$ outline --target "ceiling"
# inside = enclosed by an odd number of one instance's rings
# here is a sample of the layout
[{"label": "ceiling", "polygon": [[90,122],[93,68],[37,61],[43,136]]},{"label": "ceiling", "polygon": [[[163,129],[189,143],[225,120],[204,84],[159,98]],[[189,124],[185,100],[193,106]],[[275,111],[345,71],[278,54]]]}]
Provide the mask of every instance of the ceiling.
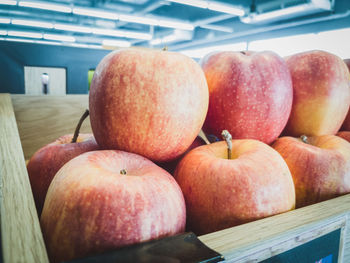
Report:
[{"label": "ceiling", "polygon": [[39,43],[73,45],[84,47],[118,47],[135,46],[159,48],[166,46],[170,49],[177,50],[188,48],[232,37],[236,35],[252,34],[258,30],[266,30],[270,27],[287,25],[291,22],[301,21],[305,23],[334,15],[340,2],[344,5],[345,0],[238,0],[234,1],[224,0],[217,1],[195,0],[84,0],[23,1],[5,0],[0,0],[0,40],[28,41]]}]

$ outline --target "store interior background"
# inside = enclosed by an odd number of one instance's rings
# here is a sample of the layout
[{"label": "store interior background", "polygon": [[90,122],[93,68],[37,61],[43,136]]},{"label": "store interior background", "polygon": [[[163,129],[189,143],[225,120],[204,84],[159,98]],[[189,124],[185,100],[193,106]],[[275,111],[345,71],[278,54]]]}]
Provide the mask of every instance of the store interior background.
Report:
[{"label": "store interior background", "polygon": [[247,50],[259,51],[271,50],[283,57],[302,51],[318,49],[333,53],[344,59],[350,57],[350,0],[239,0],[235,1],[173,0],[156,1],[152,0],[71,0],[49,1],[24,1],[0,0],[0,92],[7,92],[15,94],[34,94],[29,85],[37,85],[42,79],[42,74],[48,74],[51,78],[49,94],[74,94],[87,94],[92,73],[101,59],[112,50],[130,47],[161,49],[166,45],[170,51],[180,52],[193,58],[197,61],[210,52],[228,50],[236,51]]}]

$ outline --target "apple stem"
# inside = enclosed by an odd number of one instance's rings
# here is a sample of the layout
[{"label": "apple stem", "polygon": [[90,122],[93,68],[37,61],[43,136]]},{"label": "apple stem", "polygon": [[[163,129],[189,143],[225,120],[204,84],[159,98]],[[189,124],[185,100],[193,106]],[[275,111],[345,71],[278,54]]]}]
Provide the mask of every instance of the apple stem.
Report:
[{"label": "apple stem", "polygon": [[71,143],[76,143],[76,142],[78,138],[81,126],[83,122],[89,115],[89,110],[86,110],[82,116],[81,117],[76,127],[73,138],[72,137]]},{"label": "apple stem", "polygon": [[300,138],[302,141],[303,142],[307,144],[309,144],[308,137],[305,135],[301,135]]},{"label": "apple stem", "polygon": [[122,169],[121,171],[120,169],[120,174],[124,175],[128,174],[127,173],[126,169]]},{"label": "apple stem", "polygon": [[226,130],[223,130],[221,134],[224,140],[226,141],[228,150],[228,159],[231,159],[232,157],[232,137],[230,133]]}]

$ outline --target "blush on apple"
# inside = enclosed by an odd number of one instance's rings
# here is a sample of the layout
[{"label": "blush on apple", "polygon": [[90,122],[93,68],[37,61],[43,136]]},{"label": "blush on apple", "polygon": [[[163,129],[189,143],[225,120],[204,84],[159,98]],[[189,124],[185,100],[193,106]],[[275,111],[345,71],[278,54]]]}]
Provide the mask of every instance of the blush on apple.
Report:
[{"label": "blush on apple", "polygon": [[272,146],[283,157],[289,168],[293,177],[296,193],[296,207],[301,207],[319,202],[339,196],[350,192],[350,144],[340,137],[332,135],[324,135],[322,136],[303,136],[300,138],[286,137],[282,137],[276,140]]},{"label": "blush on apple", "polygon": [[310,51],[299,53],[286,58],[286,62],[289,68],[292,77],[294,97],[291,114],[285,130],[283,134],[297,137],[303,135],[314,136],[332,134],[334,135],[340,128],[348,112],[350,103],[349,72],[343,60],[335,55],[324,51]]},{"label": "blush on apple", "polygon": [[278,137],[287,123],[291,108],[293,96],[291,77],[284,60],[276,54],[272,52],[234,52],[228,51],[212,53],[203,58],[201,62],[208,84],[209,90],[209,107],[208,112],[203,129],[206,133],[219,137],[222,130],[226,129],[231,133],[233,138],[240,139],[244,138],[251,139],[256,139],[266,143],[270,143]]},{"label": "blush on apple", "polygon": [[141,242],[176,234],[183,231],[185,227],[186,215],[185,203],[181,190],[172,176],[149,160],[139,155],[121,151],[105,150],[85,153],[71,160],[62,167],[54,178],[49,188],[41,217],[41,227],[46,244],[50,262],[59,262],[89,255]]},{"label": "blush on apple", "polygon": [[187,228],[199,235],[219,230],[273,215],[291,210],[295,205],[295,193],[294,186],[290,172],[282,157],[271,147],[259,141],[250,139],[232,140],[227,140],[232,143],[231,150],[229,154],[227,143],[222,141],[198,147],[189,152],[180,162],[177,167],[174,176],[181,188],[185,198],[187,213]]},{"label": "blush on apple", "polygon": [[40,215],[43,207],[47,191],[53,178],[58,171],[66,162],[83,153],[90,151],[96,150],[99,148],[92,134],[79,134],[80,127],[85,118],[89,115],[87,110],[80,120],[75,131],[75,134],[70,134],[62,136],[53,142],[41,148],[32,156],[27,165],[27,169],[35,202],[38,214]]},{"label": "blush on apple", "polygon": [[103,149],[117,149],[140,154],[152,160],[160,162],[173,160],[183,154],[195,139],[203,124],[208,108],[208,89],[204,74],[199,65],[193,60],[179,53],[164,51],[133,49],[126,49],[113,52],[103,58],[96,69],[93,78],[89,97],[90,117],[92,129],[97,142]]},{"label": "blush on apple", "polygon": [[336,134],[336,135],[344,139],[349,142],[350,142],[350,131],[341,131]]},{"label": "blush on apple", "polygon": [[[350,131],[350,110],[349,110],[347,115],[342,125],[341,130],[344,131]],[[350,71],[350,59],[345,59],[344,61],[347,66],[349,71]],[[350,73],[349,75],[349,88],[350,86]]]}]

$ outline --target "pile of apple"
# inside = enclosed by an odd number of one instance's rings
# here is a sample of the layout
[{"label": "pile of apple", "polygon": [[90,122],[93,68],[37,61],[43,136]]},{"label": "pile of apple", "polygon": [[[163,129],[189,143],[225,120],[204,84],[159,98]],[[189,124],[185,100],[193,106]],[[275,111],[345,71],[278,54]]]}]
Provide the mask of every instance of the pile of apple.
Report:
[{"label": "pile of apple", "polygon": [[[185,228],[199,235],[259,219],[325,200],[350,192],[350,142],[350,132],[345,131],[335,135],[343,124],[343,130],[350,130],[350,117],[346,118],[350,104],[350,73],[344,61],[332,54],[321,51],[313,51],[297,54],[284,59],[272,52],[218,52],[207,55],[199,64],[184,55],[166,51],[127,49],[113,52],[102,59],[95,72],[89,96],[90,119],[93,135],[67,135],[44,147],[34,154],[27,167],[48,253],[52,262],[59,262],[183,232]],[[201,130],[220,141],[206,144],[197,136]],[[160,166],[174,171],[172,175]]]}]

